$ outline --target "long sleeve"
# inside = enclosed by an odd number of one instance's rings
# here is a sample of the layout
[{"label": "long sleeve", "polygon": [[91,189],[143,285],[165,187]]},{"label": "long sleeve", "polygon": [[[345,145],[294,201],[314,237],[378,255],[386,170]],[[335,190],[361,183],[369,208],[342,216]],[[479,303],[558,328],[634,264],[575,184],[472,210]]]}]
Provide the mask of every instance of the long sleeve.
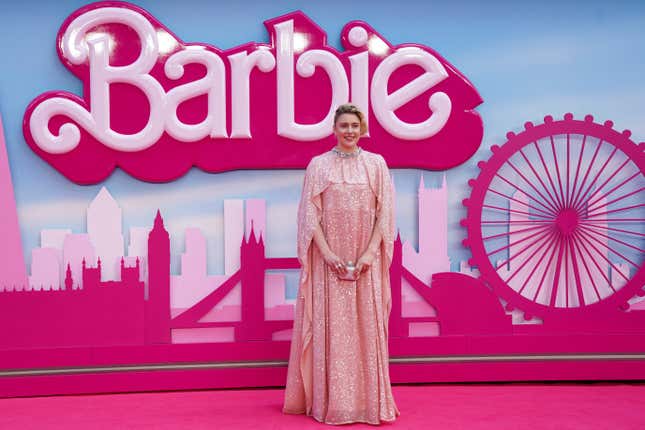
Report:
[{"label": "long sleeve", "polygon": [[382,239],[382,247],[385,253],[387,268],[391,264],[393,253],[393,247],[395,236],[394,190],[391,177],[387,166],[384,159],[380,156],[376,156],[376,169],[374,173],[370,175],[372,188],[377,198],[376,207],[376,226],[380,231]]},{"label": "long sleeve", "polygon": [[316,156],[309,164],[306,170],[301,197],[298,209],[297,224],[297,250],[298,258],[301,264],[301,274],[296,307],[285,397],[284,411],[291,413],[311,413],[312,401],[312,370],[313,362],[311,345],[312,341],[313,298],[312,283],[312,262],[315,250],[313,244],[313,236],[317,226],[321,222],[322,214],[322,202],[321,195],[327,183],[320,167],[319,160]]},{"label": "long sleeve", "polygon": [[301,197],[298,209],[297,224],[297,253],[302,269],[303,276],[301,282],[305,281],[309,275],[310,253],[310,248],[317,225],[320,223],[322,214],[321,195],[322,190],[317,160],[315,157],[309,164],[306,170]]}]

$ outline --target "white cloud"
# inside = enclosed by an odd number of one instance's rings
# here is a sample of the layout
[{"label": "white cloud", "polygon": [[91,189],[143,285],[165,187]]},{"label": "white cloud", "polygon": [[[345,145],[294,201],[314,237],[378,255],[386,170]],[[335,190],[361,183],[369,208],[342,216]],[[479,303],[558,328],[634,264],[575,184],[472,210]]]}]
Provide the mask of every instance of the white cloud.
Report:
[{"label": "white cloud", "polygon": [[171,235],[183,236],[186,229],[191,228],[198,228],[204,236],[208,239],[215,237],[223,236],[223,214],[211,214],[199,215],[181,216],[170,218],[164,220],[164,225]]},{"label": "white cloud", "polygon": [[[142,211],[149,212],[154,211],[165,203],[171,202],[173,207],[192,205],[198,210],[200,203],[204,201],[206,196],[211,200],[223,200],[225,194],[229,194],[233,190],[237,190],[241,198],[248,195],[269,195],[278,190],[290,187],[300,187],[304,173],[300,171],[286,171],[277,173],[268,180],[264,174],[239,176],[220,180],[215,177],[213,181],[205,184],[163,187],[148,190],[144,193],[122,195],[112,190],[120,188],[106,186],[122,209],[132,212]],[[80,217],[84,219],[86,211],[94,196],[86,200],[78,199],[29,203],[21,205],[18,209],[21,226],[36,227],[48,224],[55,224],[76,217]]]},{"label": "white cloud", "polygon": [[48,223],[55,224],[62,221],[66,221],[75,217],[81,217],[84,219],[87,208],[90,202],[82,200],[66,200],[62,202],[55,202],[35,203],[18,206],[18,215],[21,226],[39,226]]},{"label": "white cloud", "polygon": [[173,205],[195,204],[204,200],[206,195],[211,200],[222,200],[224,195],[229,195],[232,190],[238,190],[240,199],[248,195],[266,195],[278,189],[289,187],[300,187],[304,172],[290,171],[274,175],[269,179],[261,173],[254,175],[237,175],[231,178],[213,177],[213,181],[206,184],[192,185],[187,185],[181,188],[173,187],[169,189],[160,188],[141,195],[127,195],[121,198],[116,198],[120,205],[129,209],[148,209],[156,206],[163,202],[173,202]]}]

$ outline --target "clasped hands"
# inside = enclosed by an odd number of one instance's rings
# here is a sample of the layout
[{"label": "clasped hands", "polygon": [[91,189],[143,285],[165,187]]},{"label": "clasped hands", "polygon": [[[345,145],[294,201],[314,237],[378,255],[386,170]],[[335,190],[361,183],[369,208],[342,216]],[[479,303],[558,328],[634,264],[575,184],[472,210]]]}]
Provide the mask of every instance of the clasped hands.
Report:
[{"label": "clasped hands", "polygon": [[[331,251],[323,255],[325,262],[336,275],[343,276],[347,274],[348,270],[346,262],[342,262],[344,261]],[[356,280],[363,273],[368,270],[371,265],[372,265],[375,258],[375,253],[367,249],[356,262],[354,271]]]}]

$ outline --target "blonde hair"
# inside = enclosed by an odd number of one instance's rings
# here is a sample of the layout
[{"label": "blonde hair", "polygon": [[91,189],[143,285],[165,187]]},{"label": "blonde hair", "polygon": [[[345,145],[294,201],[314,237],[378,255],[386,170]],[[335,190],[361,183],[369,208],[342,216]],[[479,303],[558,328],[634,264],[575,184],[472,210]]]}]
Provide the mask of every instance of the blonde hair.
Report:
[{"label": "blonde hair", "polygon": [[360,134],[363,135],[367,133],[367,125],[365,121],[363,113],[358,106],[350,103],[346,103],[341,105],[336,109],[334,117],[334,125],[336,124],[339,117],[344,114],[351,114],[355,115],[359,119],[360,125]]}]

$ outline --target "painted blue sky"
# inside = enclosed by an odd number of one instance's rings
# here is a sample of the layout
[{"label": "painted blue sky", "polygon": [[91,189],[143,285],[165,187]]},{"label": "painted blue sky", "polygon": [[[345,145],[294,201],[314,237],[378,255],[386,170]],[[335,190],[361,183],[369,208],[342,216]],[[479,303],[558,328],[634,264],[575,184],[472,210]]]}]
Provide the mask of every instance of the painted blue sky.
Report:
[{"label": "painted blue sky", "polygon": [[[348,21],[360,19],[369,23],[393,44],[415,42],[434,48],[470,79],[485,100],[478,110],[484,119],[485,135],[481,150],[467,163],[446,173],[450,194],[449,252],[455,265],[469,254],[459,245],[465,234],[457,223],[464,213],[459,202],[470,192],[466,181],[477,174],[476,161],[487,157],[490,145],[503,143],[507,130],[521,131],[524,121],[540,122],[546,113],[559,117],[569,111],[579,118],[591,112],[599,122],[611,119],[618,130],[629,128],[637,142],[645,139],[645,1],[544,1],[540,2],[488,1],[330,1],[322,2],[249,0],[235,5],[230,2],[187,0],[179,3],[168,1],[136,1],[185,41],[207,43],[226,49],[250,41],[267,42],[263,21],[300,8],[328,33],[328,42],[340,49],[339,32]],[[0,102],[27,263],[31,249],[37,246],[42,228],[70,228],[79,233],[85,230],[85,208],[104,184],[124,209],[124,232],[131,226],[149,226],[157,207],[161,207],[173,235],[173,253],[183,251],[181,230],[190,226],[200,227],[209,239],[209,272],[223,273],[222,199],[233,198],[266,198],[268,213],[267,247],[270,255],[295,255],[295,212],[303,171],[249,171],[208,174],[195,170],[171,184],[142,183],[118,171],[102,184],[82,187],[71,183],[33,153],[24,142],[21,125],[24,109],[33,98],[47,90],[64,90],[80,94],[80,82],[61,65],[55,51],[56,33],[67,16],[87,2],[67,0],[53,2],[35,0],[4,5],[0,17],[0,45],[4,57],[0,71]],[[416,243],[416,190],[422,174],[427,186],[439,185],[443,173],[414,170],[393,171],[397,192],[398,222],[403,238]]]}]

